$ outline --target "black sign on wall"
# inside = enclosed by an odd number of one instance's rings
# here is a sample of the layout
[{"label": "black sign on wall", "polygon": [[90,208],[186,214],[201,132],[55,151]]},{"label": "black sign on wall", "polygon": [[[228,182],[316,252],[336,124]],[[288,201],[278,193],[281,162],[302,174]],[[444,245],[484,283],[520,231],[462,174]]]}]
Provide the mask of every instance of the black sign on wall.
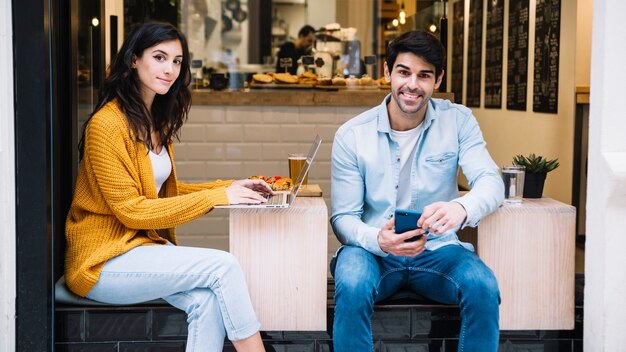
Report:
[{"label": "black sign on wall", "polygon": [[486,55],[485,90],[485,108],[501,108],[502,100],[502,81],[503,63],[502,59],[503,47],[504,0],[488,0],[487,15]]},{"label": "black sign on wall", "polygon": [[462,103],[463,95],[463,65],[464,59],[463,54],[464,32],[464,1],[458,1],[453,4],[453,15],[452,54],[451,58],[452,62],[450,69],[451,81],[451,92],[454,93],[454,99],[456,103]]},{"label": "black sign on wall", "polygon": [[528,57],[529,21],[529,0],[510,0],[509,6],[508,47],[507,74],[507,109],[525,111],[527,104]]},{"label": "black sign on wall", "polygon": [[558,103],[558,84],[559,62],[560,30],[560,0],[536,0],[535,58],[534,65],[533,112],[557,113]]},{"label": "black sign on wall", "polygon": [[124,0],[124,30],[125,36],[129,33],[136,24],[152,21],[168,22],[174,26],[178,26],[179,18],[178,18],[181,0],[153,0],[149,1],[137,0]]},{"label": "black sign on wall", "polygon": [[468,39],[468,57],[467,96],[466,105],[470,107],[480,107],[481,81],[482,38],[483,10],[483,0],[470,0]]}]

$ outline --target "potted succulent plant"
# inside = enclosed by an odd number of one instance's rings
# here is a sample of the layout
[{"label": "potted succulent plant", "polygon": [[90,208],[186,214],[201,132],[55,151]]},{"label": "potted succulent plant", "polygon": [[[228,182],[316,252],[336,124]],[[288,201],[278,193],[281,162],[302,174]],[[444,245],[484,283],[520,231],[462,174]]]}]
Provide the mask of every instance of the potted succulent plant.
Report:
[{"label": "potted succulent plant", "polygon": [[558,158],[550,160],[547,159],[542,156],[537,156],[533,153],[527,157],[520,155],[516,155],[513,159],[513,164],[523,166],[525,167],[525,172],[523,196],[525,198],[541,198],[542,196],[545,180],[547,173],[555,169],[559,166]]}]

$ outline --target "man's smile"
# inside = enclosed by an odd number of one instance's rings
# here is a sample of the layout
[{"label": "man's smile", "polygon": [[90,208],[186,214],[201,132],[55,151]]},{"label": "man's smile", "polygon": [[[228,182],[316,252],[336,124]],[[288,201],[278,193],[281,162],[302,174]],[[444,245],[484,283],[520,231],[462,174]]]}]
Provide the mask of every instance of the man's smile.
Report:
[{"label": "man's smile", "polygon": [[408,99],[412,100],[416,100],[420,98],[423,98],[423,93],[419,92],[401,91],[400,94],[401,95]]}]

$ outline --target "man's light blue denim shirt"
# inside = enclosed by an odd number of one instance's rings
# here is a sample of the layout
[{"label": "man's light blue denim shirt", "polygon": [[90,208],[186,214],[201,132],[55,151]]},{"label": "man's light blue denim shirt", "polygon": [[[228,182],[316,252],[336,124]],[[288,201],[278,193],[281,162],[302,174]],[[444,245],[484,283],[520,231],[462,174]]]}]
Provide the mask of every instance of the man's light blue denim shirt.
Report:
[{"label": "man's light blue denim shirt", "polygon": [[[353,118],[341,126],[336,133],[332,149],[331,222],[334,231],[341,244],[362,247],[375,255],[386,256],[378,244],[377,237],[382,225],[391,219],[395,211],[400,170],[399,163],[399,145],[390,136],[391,129],[387,109],[389,94],[381,104]],[[468,216],[462,226],[475,227],[483,217],[496,210],[504,199],[504,188],[498,167],[490,156],[476,119],[468,108],[448,101],[434,98],[429,101],[424,121],[423,132],[419,139],[411,172],[411,209],[421,211],[425,206],[438,201],[455,201],[464,206]],[[459,241],[456,233],[460,226],[441,235],[429,234],[426,249],[433,250],[449,244],[459,244],[473,251],[473,245]],[[457,175],[459,165],[469,182],[471,190],[460,198],[457,182]]]}]

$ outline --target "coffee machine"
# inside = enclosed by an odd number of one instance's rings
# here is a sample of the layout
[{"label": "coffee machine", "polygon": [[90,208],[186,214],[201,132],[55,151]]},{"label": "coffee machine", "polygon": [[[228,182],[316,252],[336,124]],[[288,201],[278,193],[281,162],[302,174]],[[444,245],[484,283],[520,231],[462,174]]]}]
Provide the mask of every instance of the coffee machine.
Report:
[{"label": "coffee machine", "polygon": [[338,74],[346,77],[351,75],[360,76],[362,71],[361,58],[361,48],[360,41],[356,39],[356,28],[342,28],[337,23],[327,25],[317,32],[313,46],[313,54],[317,68],[317,74],[321,77],[332,77]]},{"label": "coffee machine", "polygon": [[316,72],[319,77],[333,77],[337,71],[343,69],[339,67],[343,47],[341,39],[334,35],[339,30],[323,28],[316,33],[312,51],[317,68],[316,67],[317,72]]}]

